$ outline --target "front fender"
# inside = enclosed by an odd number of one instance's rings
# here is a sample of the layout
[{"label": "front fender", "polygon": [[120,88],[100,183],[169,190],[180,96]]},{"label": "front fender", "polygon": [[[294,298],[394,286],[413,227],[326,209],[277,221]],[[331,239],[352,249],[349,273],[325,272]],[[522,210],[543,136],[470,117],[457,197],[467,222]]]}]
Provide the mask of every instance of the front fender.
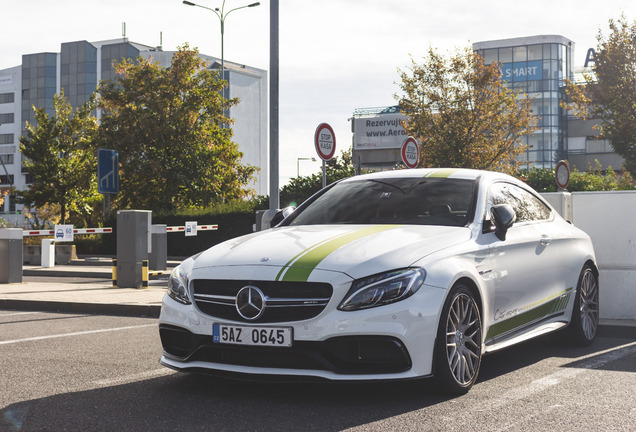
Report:
[{"label": "front fender", "polygon": [[489,316],[489,287],[493,282],[493,273],[487,249],[473,253],[446,257],[433,262],[416,264],[423,267],[426,271],[426,277],[425,284],[434,287],[446,290],[446,294],[440,306],[440,311],[451,288],[460,280],[468,280],[475,288],[479,297],[477,301],[481,305],[482,325],[485,318]]}]

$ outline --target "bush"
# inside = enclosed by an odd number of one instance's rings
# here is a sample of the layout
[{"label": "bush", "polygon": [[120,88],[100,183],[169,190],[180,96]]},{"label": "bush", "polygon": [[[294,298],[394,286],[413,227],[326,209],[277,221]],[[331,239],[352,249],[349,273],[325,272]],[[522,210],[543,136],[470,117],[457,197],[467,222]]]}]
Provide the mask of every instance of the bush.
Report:
[{"label": "bush", "polygon": [[[222,204],[218,204],[202,209],[193,209],[181,211],[174,214],[160,213],[152,213],[152,224],[165,224],[169,226],[184,226],[186,221],[197,221],[198,225],[218,225],[218,230],[212,231],[198,231],[197,236],[187,237],[182,233],[168,233],[167,238],[167,249],[169,257],[188,257],[226,240],[253,232],[253,225],[255,221],[255,210],[263,208],[259,200],[252,201],[234,201]],[[116,215],[105,222],[104,226],[113,228],[113,233],[93,236],[77,236],[74,241],[78,255],[116,255],[117,229],[117,220]]]},{"label": "bush", "polygon": [[[636,183],[628,171],[616,173],[611,166],[604,171],[597,160],[594,166],[589,166],[588,171],[582,172],[575,169],[571,172],[569,184],[567,188],[568,192],[589,191],[631,190],[636,190]],[[555,171],[552,169],[532,169],[522,171],[518,173],[517,177],[539,192],[555,192],[557,189],[555,177]]]}]

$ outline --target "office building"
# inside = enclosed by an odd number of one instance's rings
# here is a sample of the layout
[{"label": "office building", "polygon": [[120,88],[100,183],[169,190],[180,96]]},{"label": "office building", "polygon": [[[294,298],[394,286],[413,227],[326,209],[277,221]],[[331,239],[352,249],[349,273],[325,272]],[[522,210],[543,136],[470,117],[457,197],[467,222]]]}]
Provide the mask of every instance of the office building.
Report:
[{"label": "office building", "polygon": [[[24,126],[26,122],[34,123],[35,117],[32,107],[45,108],[49,114],[53,114],[53,97],[63,89],[67,99],[74,108],[84,103],[95,90],[100,80],[110,80],[116,76],[112,63],[125,58],[133,59],[139,56],[153,60],[165,67],[169,66],[174,52],[165,52],[160,48],[136,43],[123,39],[94,42],[80,41],[62,43],[60,52],[46,52],[23,55],[21,65],[0,71],[0,190],[10,192],[26,188],[32,179],[22,165],[23,159],[19,151],[19,137],[26,133]],[[245,155],[241,162],[260,167],[255,183],[247,185],[261,195],[268,194],[267,129],[267,71],[230,62],[225,59],[225,78],[228,82],[225,97],[230,98],[239,98],[240,102],[226,113],[236,121],[232,126],[234,134],[233,139]],[[19,223],[20,216],[15,214],[20,208],[11,195],[0,208],[0,214],[9,221]],[[200,56],[208,62],[211,69],[220,69],[221,60],[207,55]]]}]

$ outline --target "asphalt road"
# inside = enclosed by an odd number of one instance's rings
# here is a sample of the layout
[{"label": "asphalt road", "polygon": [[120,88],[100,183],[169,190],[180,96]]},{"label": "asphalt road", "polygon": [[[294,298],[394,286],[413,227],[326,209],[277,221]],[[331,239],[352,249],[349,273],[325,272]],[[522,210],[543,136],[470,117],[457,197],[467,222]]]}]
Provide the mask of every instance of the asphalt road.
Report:
[{"label": "asphalt road", "polygon": [[466,396],[451,398],[439,395],[427,380],[395,383],[287,384],[236,382],[173,372],[158,365],[161,348],[155,319],[142,318],[0,311],[0,431],[339,431],[408,431],[449,430],[636,431],[636,339],[603,336],[588,348],[565,347],[550,338],[542,338],[484,358],[479,383]]}]

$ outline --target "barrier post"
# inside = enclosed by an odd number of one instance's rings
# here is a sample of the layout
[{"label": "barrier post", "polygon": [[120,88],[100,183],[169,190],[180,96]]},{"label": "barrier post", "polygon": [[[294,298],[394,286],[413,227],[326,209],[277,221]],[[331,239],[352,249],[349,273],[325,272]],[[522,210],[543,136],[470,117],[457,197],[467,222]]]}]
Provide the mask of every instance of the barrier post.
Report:
[{"label": "barrier post", "polygon": [[117,214],[117,286],[121,288],[142,288],[142,261],[148,259],[148,255],[151,250],[151,238],[150,234],[151,218],[152,212],[143,210],[120,210]]},{"label": "barrier post", "polygon": [[52,239],[43,239],[41,245],[41,268],[50,268],[55,266],[55,241]]},{"label": "barrier post", "polygon": [[149,264],[149,268],[156,270],[167,270],[167,225],[163,224],[153,224],[151,227],[151,235],[152,249],[148,256]]},{"label": "barrier post", "polygon": [[22,228],[4,228],[0,230],[0,283],[22,283],[23,241]]}]

